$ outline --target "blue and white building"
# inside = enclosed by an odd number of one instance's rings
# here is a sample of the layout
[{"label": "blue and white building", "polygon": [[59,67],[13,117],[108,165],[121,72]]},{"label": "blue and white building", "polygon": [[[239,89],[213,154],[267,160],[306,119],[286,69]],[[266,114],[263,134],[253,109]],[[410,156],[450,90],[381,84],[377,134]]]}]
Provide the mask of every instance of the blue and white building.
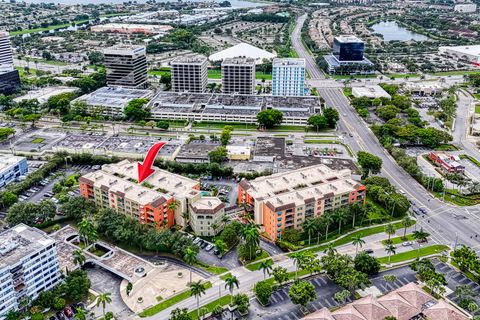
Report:
[{"label": "blue and white building", "polygon": [[26,157],[10,156],[0,156],[0,189],[4,187],[19,177],[26,174],[28,171],[28,165]]},{"label": "blue and white building", "polygon": [[61,282],[61,275],[57,255],[56,244],[54,240],[41,230],[27,226],[28,225],[20,224],[10,229],[0,233],[0,319],[3,319],[10,310],[18,310],[23,300],[28,299],[31,301],[36,299],[41,292],[51,289]]},{"label": "blue and white building", "polygon": [[306,63],[305,59],[299,58],[277,58],[273,59],[272,68],[272,95],[277,96],[305,96],[305,69]]}]

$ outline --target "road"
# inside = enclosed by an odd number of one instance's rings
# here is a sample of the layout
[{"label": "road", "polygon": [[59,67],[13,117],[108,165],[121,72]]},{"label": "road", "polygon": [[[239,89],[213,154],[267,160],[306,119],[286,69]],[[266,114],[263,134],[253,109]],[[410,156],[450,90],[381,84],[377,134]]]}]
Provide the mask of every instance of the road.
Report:
[{"label": "road", "polygon": [[295,50],[300,58],[304,58],[306,61],[306,68],[309,75],[311,79],[325,79],[325,76],[316,63],[315,60],[305,47],[301,39],[301,31],[304,24],[308,15],[304,13],[304,15],[298,17],[296,25],[292,33],[291,37],[292,45]]}]

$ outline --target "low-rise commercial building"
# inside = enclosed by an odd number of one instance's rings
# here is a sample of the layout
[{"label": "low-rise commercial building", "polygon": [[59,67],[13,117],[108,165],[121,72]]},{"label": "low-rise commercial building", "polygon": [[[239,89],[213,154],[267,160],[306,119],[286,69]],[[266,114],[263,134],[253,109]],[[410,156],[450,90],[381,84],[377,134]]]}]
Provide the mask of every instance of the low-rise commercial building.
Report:
[{"label": "low-rise commercial building", "polygon": [[[137,163],[129,160],[124,160],[118,163],[103,165],[100,170],[86,174],[79,179],[80,192],[83,197],[93,200],[97,206],[104,208],[110,208],[135,219],[145,224],[156,227],[171,227],[176,224],[185,227],[185,212],[195,219],[195,210],[206,209],[205,201],[200,192],[200,182],[162,169],[154,168],[155,172],[151,175],[141,184],[137,183],[138,174]],[[196,229],[210,234],[221,231],[220,225],[214,232],[208,228],[200,229],[195,224]],[[221,214],[220,209],[215,206],[212,215],[216,218]],[[193,228],[195,223],[204,217],[193,220],[189,219]],[[214,202],[215,197],[206,201]]]},{"label": "low-rise commercial building", "polygon": [[91,32],[123,33],[128,34],[138,33],[151,34],[165,34],[173,29],[173,27],[168,25],[139,24],[110,23],[105,24],[93,26],[91,28]]},{"label": "low-rise commercial building", "polygon": [[116,87],[102,87],[91,93],[82,96],[72,101],[71,104],[74,105],[78,102],[84,102],[87,107],[87,112],[92,115],[101,115],[107,118],[115,119],[124,117],[124,109],[128,104],[131,101],[135,99],[143,98],[147,99],[153,97],[153,91],[151,90],[130,88]]},{"label": "low-rise commercial building", "polygon": [[148,106],[151,111],[151,117],[155,120],[182,120],[202,122],[202,121],[223,122],[231,122],[253,124],[257,124],[257,115],[260,111],[268,109],[277,109],[283,113],[283,120],[282,124],[291,125],[307,125],[308,119],[312,114],[322,114],[322,105],[319,97],[311,96],[297,97],[262,95],[247,95],[225,94],[210,93],[198,94],[165,92],[161,91],[151,100]]},{"label": "low-rise commercial building", "polygon": [[17,178],[24,175],[28,172],[28,165],[26,157],[10,156],[0,156],[0,189],[12,182]]},{"label": "low-rise commercial building", "polygon": [[454,9],[455,12],[464,13],[472,13],[476,12],[477,8],[477,4],[473,3],[457,3],[459,4],[455,4]]},{"label": "low-rise commercial building", "polygon": [[65,93],[72,93],[77,91],[79,89],[65,86],[50,86],[52,87],[47,87],[29,91],[25,94],[21,96],[14,98],[13,101],[17,103],[26,100],[38,100],[39,104],[43,104],[47,102],[49,98]]},{"label": "low-rise commercial building", "polygon": [[227,157],[229,160],[238,161],[246,161],[250,160],[251,156],[251,147],[249,146],[240,146],[228,145],[227,147],[226,145],[227,153]]},{"label": "low-rise commercial building", "polygon": [[61,275],[58,262],[55,241],[42,231],[22,224],[19,224],[12,228],[0,233],[0,318],[2,318],[10,311],[14,311],[20,309],[23,301],[32,301],[36,299],[41,292],[51,289],[59,283],[61,279]]},{"label": "low-rise commercial building", "polygon": [[430,152],[428,156],[430,160],[446,171],[450,173],[462,173],[465,171],[465,167],[460,163],[459,162],[459,158],[456,156],[452,155],[448,155],[444,153],[436,152]]},{"label": "low-rise commercial building", "polygon": [[390,99],[391,97],[383,88],[378,85],[372,85],[374,86],[357,87],[353,87],[352,90],[352,95],[355,97],[366,97],[371,99],[380,98],[385,98]]},{"label": "low-rise commercial building", "polygon": [[365,200],[366,190],[365,186],[352,179],[352,173],[349,169],[335,171],[322,164],[283,173],[279,173],[269,176],[261,177],[251,181],[241,180],[238,189],[238,203],[250,205],[254,212],[255,223],[263,225],[264,231],[273,242],[280,238],[283,231],[288,228],[301,229],[305,220],[309,218],[321,216],[325,212],[357,203],[363,204]]},{"label": "low-rise commercial building", "polygon": [[448,46],[439,47],[439,54],[446,56],[455,60],[466,61],[472,63],[473,65],[480,66],[480,45],[468,45],[466,46],[452,46],[446,47]]}]

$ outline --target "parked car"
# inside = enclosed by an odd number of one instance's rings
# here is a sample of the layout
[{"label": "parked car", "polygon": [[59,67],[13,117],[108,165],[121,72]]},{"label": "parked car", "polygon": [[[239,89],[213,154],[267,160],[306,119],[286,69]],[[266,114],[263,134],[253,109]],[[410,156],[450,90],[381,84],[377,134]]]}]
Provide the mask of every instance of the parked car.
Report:
[{"label": "parked car", "polygon": [[365,249],[364,252],[368,254],[373,254],[373,250],[371,249]]},{"label": "parked car", "polygon": [[427,210],[424,208],[419,208],[420,212],[424,214],[427,214]]},{"label": "parked car", "polygon": [[202,240],[201,244],[200,245],[201,248],[204,249],[208,246],[208,243]]},{"label": "parked car", "polygon": [[69,306],[66,306],[63,311],[64,314],[69,318],[74,316],[74,314],[72,310]]},{"label": "parked car", "polygon": [[212,244],[208,244],[205,249],[207,252],[213,249],[213,245]]},{"label": "parked car", "polygon": [[404,246],[412,246],[413,244],[413,242],[411,241],[406,241],[401,244]]}]

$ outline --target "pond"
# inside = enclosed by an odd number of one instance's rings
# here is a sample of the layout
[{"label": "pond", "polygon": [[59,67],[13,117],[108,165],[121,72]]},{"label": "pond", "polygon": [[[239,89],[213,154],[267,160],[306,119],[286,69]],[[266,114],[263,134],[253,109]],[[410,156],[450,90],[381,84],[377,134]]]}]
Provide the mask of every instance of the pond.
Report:
[{"label": "pond", "polygon": [[393,40],[401,41],[412,41],[410,40],[419,41],[425,41],[429,39],[427,36],[413,32],[403,27],[394,21],[382,21],[371,26],[375,33],[383,35],[383,41],[395,41]]}]

